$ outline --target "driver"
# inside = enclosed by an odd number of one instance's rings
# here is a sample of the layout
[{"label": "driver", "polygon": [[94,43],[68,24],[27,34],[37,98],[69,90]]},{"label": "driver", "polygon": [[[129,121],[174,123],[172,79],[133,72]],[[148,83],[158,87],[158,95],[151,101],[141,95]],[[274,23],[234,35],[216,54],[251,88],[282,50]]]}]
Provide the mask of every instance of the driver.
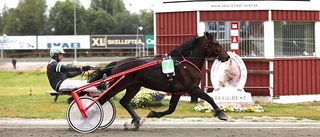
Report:
[{"label": "driver", "polygon": [[[63,65],[60,63],[63,58],[64,50],[60,47],[53,47],[50,51],[50,57],[52,58],[49,62],[47,66],[47,77],[49,81],[51,86],[54,90],[58,92],[62,90],[72,90],[77,88],[86,84],[88,84],[87,81],[75,80],[70,80],[68,79],[79,75],[83,72],[90,70],[91,66],[88,65],[80,67],[74,67]],[[68,102],[71,103],[72,99],[72,97],[68,99]],[[88,90],[94,90],[95,86],[91,88],[87,89]]]}]

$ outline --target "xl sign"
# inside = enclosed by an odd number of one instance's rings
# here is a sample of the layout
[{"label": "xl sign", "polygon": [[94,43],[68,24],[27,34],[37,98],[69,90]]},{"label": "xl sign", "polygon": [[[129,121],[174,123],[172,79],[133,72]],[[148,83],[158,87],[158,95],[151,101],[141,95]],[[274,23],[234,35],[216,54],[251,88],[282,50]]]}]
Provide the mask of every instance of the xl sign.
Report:
[{"label": "xl sign", "polygon": [[92,35],[91,38],[91,48],[94,49],[135,49],[137,45],[140,45],[144,44],[144,39],[143,35],[139,35],[138,37],[135,35]]},{"label": "xl sign", "polygon": [[52,49],[50,48],[54,46],[55,47],[62,47],[63,49],[74,48],[80,48],[81,47],[80,43],[69,43],[71,44],[67,43],[47,43],[47,48],[50,49]]},{"label": "xl sign", "polygon": [[92,46],[107,46],[106,40],[105,36],[104,38],[100,37],[101,38],[92,38]]}]

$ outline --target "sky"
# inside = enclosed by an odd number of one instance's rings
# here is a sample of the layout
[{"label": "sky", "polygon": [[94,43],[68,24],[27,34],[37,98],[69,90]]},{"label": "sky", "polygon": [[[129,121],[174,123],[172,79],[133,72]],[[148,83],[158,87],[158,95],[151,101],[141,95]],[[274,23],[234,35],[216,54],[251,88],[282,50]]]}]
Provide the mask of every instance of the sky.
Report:
[{"label": "sky", "polygon": [[[154,0],[123,0],[123,1],[125,5],[127,10],[128,10],[132,13],[137,13],[142,9],[152,9],[153,7]],[[19,1],[20,0],[0,0],[0,11],[1,13],[4,5],[5,4],[10,8],[14,8],[18,5]],[[84,7],[87,8],[91,5],[90,4],[91,0],[79,0]],[[54,5],[57,0],[47,0],[47,2],[48,8],[54,6]],[[61,0],[59,1],[63,1],[65,0]]]}]

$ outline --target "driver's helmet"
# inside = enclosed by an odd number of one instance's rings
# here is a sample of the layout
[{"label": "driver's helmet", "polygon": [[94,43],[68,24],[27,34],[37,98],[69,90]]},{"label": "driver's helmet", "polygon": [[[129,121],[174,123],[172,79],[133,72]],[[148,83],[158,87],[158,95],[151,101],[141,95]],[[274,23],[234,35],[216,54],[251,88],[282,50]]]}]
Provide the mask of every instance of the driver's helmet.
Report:
[{"label": "driver's helmet", "polygon": [[56,54],[60,54],[60,53],[64,54],[65,53],[63,49],[60,47],[53,47],[52,49],[51,47],[50,53],[50,57],[52,57]]}]

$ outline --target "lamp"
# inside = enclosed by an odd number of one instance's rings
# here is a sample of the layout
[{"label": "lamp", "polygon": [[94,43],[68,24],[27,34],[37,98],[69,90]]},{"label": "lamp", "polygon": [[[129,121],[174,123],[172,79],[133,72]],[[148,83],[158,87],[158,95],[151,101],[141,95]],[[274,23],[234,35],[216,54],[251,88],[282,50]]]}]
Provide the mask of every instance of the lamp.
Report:
[{"label": "lamp", "polygon": [[138,49],[139,51],[139,58],[140,56],[140,49],[138,41],[139,39],[138,40],[139,33],[139,29],[140,31],[144,29],[142,28],[144,27],[140,26],[138,27],[137,28],[136,42],[136,57],[138,57]]},{"label": "lamp", "polygon": [[[76,42],[76,2],[80,2],[78,0],[74,0],[74,38]],[[77,47],[74,47],[74,65],[77,65]]]}]

